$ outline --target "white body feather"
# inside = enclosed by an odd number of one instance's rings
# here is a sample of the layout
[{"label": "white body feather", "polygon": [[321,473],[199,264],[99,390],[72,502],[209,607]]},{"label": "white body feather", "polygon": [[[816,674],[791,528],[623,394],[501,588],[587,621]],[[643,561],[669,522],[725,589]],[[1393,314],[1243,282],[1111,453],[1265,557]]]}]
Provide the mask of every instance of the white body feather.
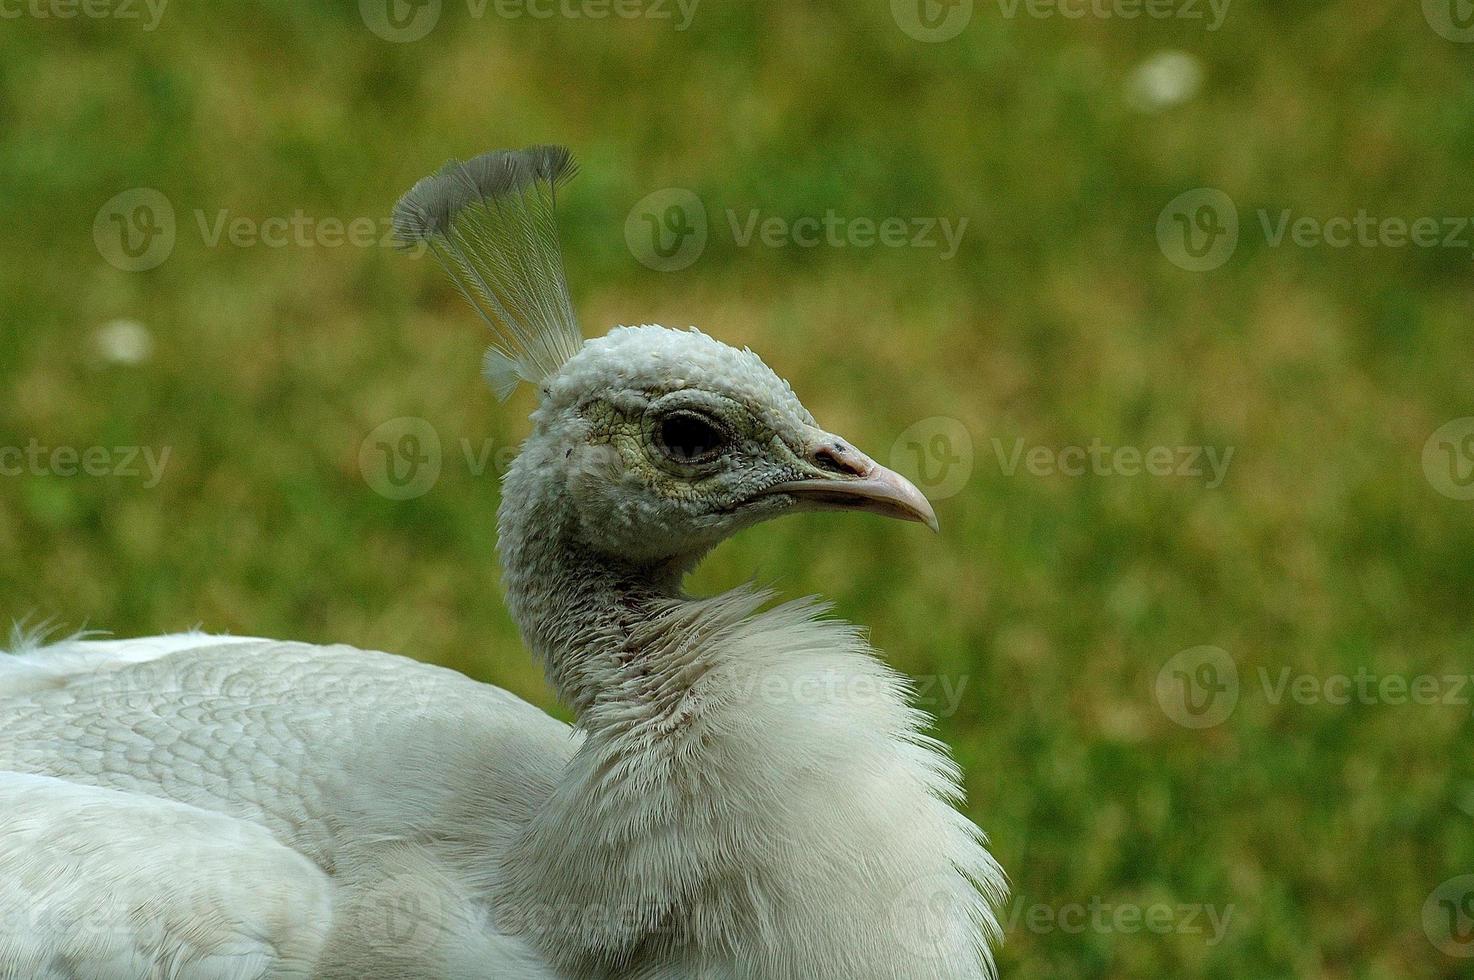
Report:
[{"label": "white body feather", "polygon": [[[977,877],[995,895],[1003,886],[973,827],[943,800],[956,791],[952,769],[903,703],[899,678],[869,655],[851,631],[796,604],[752,616],[757,597],[740,593],[709,601],[703,615],[715,642],[678,651],[695,683],[651,700],[652,710],[596,723],[589,739],[503,691],[411,660],[347,648],[198,637],[76,644],[0,662],[0,690],[20,675],[27,692],[0,696],[0,978],[198,977],[821,978],[964,978],[984,975],[973,951],[986,908],[962,875]],[[41,691],[28,681],[45,657],[88,667]],[[555,964],[539,943],[554,937],[565,955]],[[96,927],[71,927],[80,914]]]}]

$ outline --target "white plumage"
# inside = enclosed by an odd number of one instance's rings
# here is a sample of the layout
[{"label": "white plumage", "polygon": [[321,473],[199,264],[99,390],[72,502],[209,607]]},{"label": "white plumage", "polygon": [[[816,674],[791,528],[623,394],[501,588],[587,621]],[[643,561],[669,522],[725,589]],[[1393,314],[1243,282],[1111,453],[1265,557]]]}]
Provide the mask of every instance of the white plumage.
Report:
[{"label": "white plumage", "polygon": [[[743,527],[798,509],[850,508],[935,523],[914,487],[818,426],[789,388],[756,357],[692,331],[624,327],[550,361],[551,343],[530,357],[516,331],[499,353],[541,389],[533,431],[503,486],[500,545],[509,609],[577,723],[570,728],[503,691],[410,659],[354,649],[195,634],[128,641],[74,640],[0,659],[0,978],[513,978],[517,980],[958,980],[988,976],[1004,882],[976,827],[958,812],[957,773],[898,676],[876,658],[857,631],[806,600],[765,609],[767,594],[745,589],[702,600],[683,594],[680,579],[714,544]],[[548,178],[545,149],[465,189],[420,230],[437,236],[463,218],[466,198],[486,204],[462,238],[493,235],[515,201]],[[446,203],[421,184],[418,201]],[[524,323],[524,334],[566,328]]]}]

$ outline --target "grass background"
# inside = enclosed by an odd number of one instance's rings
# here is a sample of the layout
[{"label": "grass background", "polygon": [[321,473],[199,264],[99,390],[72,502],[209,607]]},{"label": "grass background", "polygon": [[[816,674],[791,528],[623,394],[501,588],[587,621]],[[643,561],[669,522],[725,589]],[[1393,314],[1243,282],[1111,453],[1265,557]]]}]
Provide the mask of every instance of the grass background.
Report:
[{"label": "grass background", "polygon": [[[452,0],[426,39],[390,44],[370,32],[354,3],[171,4],[154,32],[135,21],[33,17],[0,20],[0,445],[169,447],[163,482],[28,474],[0,478],[0,618],[37,613],[126,635],[204,628],[382,648],[457,667],[556,710],[502,608],[494,558],[497,481],[459,462],[461,439],[502,451],[525,433],[530,394],[499,407],[476,377],[482,332],[434,267],[381,247],[211,247],[196,217],[382,218],[402,191],[449,156],[550,140],[572,145],[585,169],[562,203],[570,279],[587,331],[623,322],[689,323],[763,353],[826,425],[880,457],[919,419],[954,418],[973,439],[970,480],[939,506],[944,535],[839,515],[775,522],[725,546],[697,576],[703,590],[758,577],[788,594],[825,593],[905,671],[967,686],[938,728],[965,764],[971,813],[991,834],[1018,896],[1002,964],[1008,977],[1457,977],[1470,970],[1426,938],[1421,910],[1439,882],[1474,871],[1474,758],[1469,705],[1273,704],[1257,674],[1470,674],[1474,505],[1437,494],[1422,472],[1423,443],[1445,421],[1474,414],[1470,247],[1273,247],[1256,215],[1474,215],[1474,49],[1433,32],[1417,1],[1234,3],[1219,31],[1190,20],[1010,16],[983,2],[960,37],[929,45],[902,32],[884,0],[702,3],[686,32],[663,20],[474,17]],[[739,247],[726,215],[968,218],[961,250]],[[1228,479],[1008,474],[996,457],[998,444],[1233,447]],[[638,264],[624,242],[625,216],[647,193],[674,185],[697,193],[713,221],[707,249],[690,269],[662,274]],[[1173,724],[1153,696],[1157,672],[1176,652],[1208,643],[1232,653],[1245,687],[1228,722],[1199,732]],[[1244,219],[1238,249],[1220,269],[1189,273],[1164,259],[1154,228],[1168,200],[1202,185],[1226,191]],[[448,450],[434,490],[400,503],[374,493],[359,472],[359,446],[378,424],[403,415],[429,420]],[[91,231],[103,202],[135,186],[158,189],[178,213],[177,245],[157,269],[126,273],[103,261]],[[1200,904],[1231,916],[1221,943],[1188,931],[1029,927],[1029,910]],[[1189,51],[1203,68],[1202,89],[1184,105],[1142,113],[1126,95],[1134,69],[1165,48]],[[140,321],[154,337],[153,357],[133,366],[99,359],[95,332],[118,317]]]}]

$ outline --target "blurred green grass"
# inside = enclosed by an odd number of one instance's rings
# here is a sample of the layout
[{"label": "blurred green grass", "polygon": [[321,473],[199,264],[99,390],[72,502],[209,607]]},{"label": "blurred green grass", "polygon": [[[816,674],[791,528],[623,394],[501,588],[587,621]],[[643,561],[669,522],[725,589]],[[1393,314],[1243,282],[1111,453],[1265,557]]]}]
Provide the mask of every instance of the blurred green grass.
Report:
[{"label": "blurred green grass", "polygon": [[[129,635],[193,627],[389,649],[466,670],[557,711],[502,609],[494,554],[497,481],[459,462],[460,445],[515,447],[531,397],[499,407],[477,379],[481,330],[431,264],[380,247],[210,247],[195,216],[382,218],[402,190],[447,157],[548,140],[573,145],[585,167],[562,204],[569,275],[588,331],[623,322],[688,323],[761,352],[825,423],[880,456],[918,419],[956,418],[973,437],[973,473],[963,492],[940,503],[942,537],[842,516],[782,521],[728,544],[696,577],[707,591],[755,576],[789,594],[827,594],[906,672],[967,685],[940,729],[966,768],[970,807],[1014,880],[1016,916],[1002,958],[1006,977],[1457,977],[1468,969],[1424,936],[1422,906],[1439,882],[1474,871],[1474,764],[1469,706],[1272,704],[1256,674],[1469,674],[1474,511],[1433,491],[1420,466],[1424,440],[1445,421],[1474,413],[1470,248],[1271,248],[1254,215],[1474,215],[1474,50],[1434,34],[1414,2],[1235,4],[1218,32],[1184,21],[1004,17],[988,3],[955,41],[924,45],[898,30],[886,3],[703,3],[687,32],[658,21],[474,18],[453,2],[424,41],[388,44],[367,30],[354,4],[171,5],[153,33],[120,22],[23,18],[0,23],[0,445],[170,447],[164,481],[26,475],[0,478],[0,618],[36,613]],[[754,207],[774,216],[966,216],[970,225],[955,259],[916,249],[739,248],[726,222]],[[1227,480],[1006,474],[993,447],[1089,445],[1202,444],[1235,449]],[[1157,671],[1176,652],[1207,643],[1232,652],[1246,687],[1229,722],[1200,732],[1177,726],[1153,699]],[[378,424],[403,415],[428,419],[448,449],[444,474],[428,495],[397,503],[372,492],[359,471],[359,445]],[[1220,269],[1192,274],[1166,261],[1154,234],[1164,204],[1200,185],[1227,191],[1245,220],[1237,252]],[[652,190],[690,188],[712,217],[709,246],[690,269],[662,274],[637,263],[623,240],[626,214]],[[98,207],[134,186],[159,189],[178,212],[177,246],[163,265],[131,274],[103,262],[91,236]],[[1221,943],[1191,932],[1029,926],[1028,910],[1200,904],[1232,916]],[[1134,68],[1164,48],[1191,51],[1203,68],[1202,90],[1186,104],[1144,114],[1125,95]],[[154,337],[154,357],[133,367],[98,360],[94,332],[119,317],[141,321]]]}]

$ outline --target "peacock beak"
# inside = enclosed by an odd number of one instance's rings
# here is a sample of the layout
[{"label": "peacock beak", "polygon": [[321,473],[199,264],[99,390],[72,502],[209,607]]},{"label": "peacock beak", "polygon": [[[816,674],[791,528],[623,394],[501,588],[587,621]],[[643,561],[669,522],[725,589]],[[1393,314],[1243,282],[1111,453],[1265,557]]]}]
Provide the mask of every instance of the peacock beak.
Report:
[{"label": "peacock beak", "polygon": [[933,508],[924,495],[905,477],[881,465],[840,438],[816,429],[806,453],[806,462],[812,467],[813,476],[776,485],[765,492],[792,496],[803,506],[814,509],[839,509],[874,513],[888,517],[919,522],[938,532],[939,524]]}]

